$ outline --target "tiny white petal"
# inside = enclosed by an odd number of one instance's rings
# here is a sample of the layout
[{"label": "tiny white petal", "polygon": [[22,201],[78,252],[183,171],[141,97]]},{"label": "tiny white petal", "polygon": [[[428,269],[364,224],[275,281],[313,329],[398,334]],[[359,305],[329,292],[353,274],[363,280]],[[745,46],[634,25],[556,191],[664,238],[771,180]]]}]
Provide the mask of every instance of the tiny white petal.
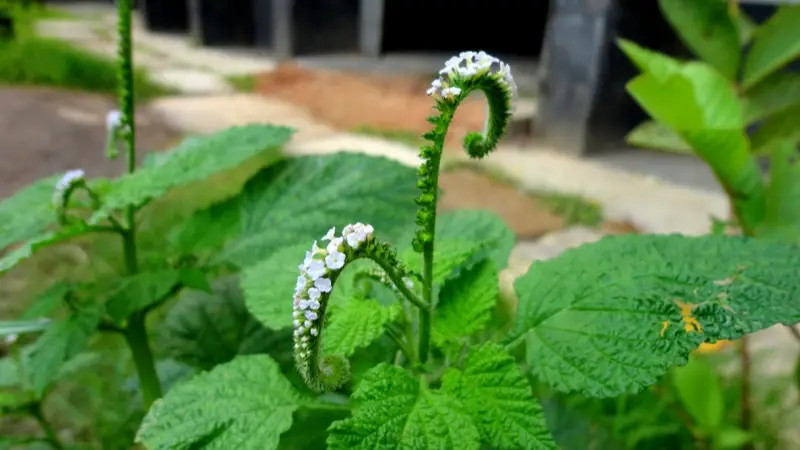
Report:
[{"label": "tiny white petal", "polygon": [[317,313],[311,311],[307,311],[306,313],[305,311],[305,318],[308,320],[313,321],[317,319],[318,317]]},{"label": "tiny white petal", "polygon": [[309,308],[310,309],[314,311],[318,310],[319,309],[321,305],[319,301],[315,300],[311,300],[308,304]]},{"label": "tiny white petal", "polygon": [[121,112],[117,110],[109,111],[106,117],[106,127],[109,131],[117,128],[121,126],[122,116]]},{"label": "tiny white petal", "polygon": [[336,252],[328,255],[325,260],[325,264],[332,270],[339,270],[344,266],[346,257],[344,253]]},{"label": "tiny white petal", "polygon": [[307,328],[310,328],[312,324],[311,321],[307,320],[304,322],[304,326]]},{"label": "tiny white petal", "polygon": [[313,287],[308,290],[308,294],[310,301],[314,301],[319,299],[321,295],[321,292],[316,288]]},{"label": "tiny white petal", "polygon": [[324,241],[330,241],[334,239],[335,237],[335,227],[331,227],[333,228],[329,229],[325,236],[321,239]]},{"label": "tiny white petal", "polygon": [[327,271],[323,262],[314,260],[308,265],[307,272],[311,280],[315,280],[325,275]]},{"label": "tiny white petal", "polygon": [[315,288],[322,292],[326,293],[331,291],[332,287],[332,284],[330,279],[326,278],[320,278],[314,281]]},{"label": "tiny white petal", "polygon": [[317,336],[318,334],[318,329],[316,328],[311,328],[310,327],[309,332],[312,336]]}]

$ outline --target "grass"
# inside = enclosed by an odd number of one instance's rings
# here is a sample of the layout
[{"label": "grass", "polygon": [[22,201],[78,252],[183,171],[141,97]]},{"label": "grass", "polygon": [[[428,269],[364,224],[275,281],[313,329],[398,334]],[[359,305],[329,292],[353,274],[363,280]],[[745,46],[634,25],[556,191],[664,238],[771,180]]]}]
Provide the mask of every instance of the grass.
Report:
[{"label": "grass", "polygon": [[[103,93],[114,93],[117,87],[116,61],[76,48],[60,40],[40,37],[35,34],[35,21],[43,19],[64,18],[65,14],[36,5],[25,7],[0,2],[0,10],[6,8],[14,18],[15,38],[9,41],[0,42],[0,85],[47,86]],[[136,100],[142,101],[169,93],[168,89],[152,81],[145,71],[137,70],[134,75]]]}]

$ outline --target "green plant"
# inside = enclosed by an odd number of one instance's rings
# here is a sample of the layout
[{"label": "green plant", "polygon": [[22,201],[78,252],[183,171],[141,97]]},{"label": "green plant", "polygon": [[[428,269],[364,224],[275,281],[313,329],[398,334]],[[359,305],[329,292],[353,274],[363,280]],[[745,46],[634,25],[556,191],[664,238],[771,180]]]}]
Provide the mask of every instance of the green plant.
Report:
[{"label": "green plant", "polygon": [[[417,172],[385,159],[347,153],[284,159],[275,157],[245,183],[240,192],[200,208],[160,237],[165,239],[153,252],[145,253],[138,222],[157,199],[176,189],[191,189],[201,180],[221,176],[290,139],[290,129],[268,125],[241,126],[210,136],[193,138],[139,167],[135,167],[130,45],[130,0],[118,2],[120,31],[120,114],[110,114],[110,157],[120,152],[128,161],[128,173],[117,179],[86,179],[79,170],[35,183],[0,204],[0,272],[9,272],[25,259],[60,242],[87,233],[109,234],[120,239],[124,271],[116,276],[55,284],[36,300],[18,321],[0,323],[0,334],[14,337],[0,374],[11,394],[3,397],[4,410],[39,418],[46,442],[57,449],[66,446],[40,407],[57,382],[70,377],[70,366],[84,359],[93,335],[106,332],[125,338],[136,370],[136,380],[119,387],[138,395],[143,419],[135,440],[150,449],[226,448],[438,448],[557,449],[535,389],[541,383],[557,391],[601,398],[642,391],[675,365],[683,365],[700,343],[739,337],[777,323],[799,323],[800,255],[794,245],[730,236],[627,235],[607,238],[534,265],[515,283],[516,305],[499,301],[498,271],[506,265],[515,237],[499,218],[479,210],[437,215],[438,178],[445,134],[460,102],[476,89],[484,92],[490,108],[486,131],[466,135],[464,146],[471,158],[487,157],[507,127],[516,89],[508,66],[483,52],[466,52],[449,60],[429,91],[436,105]],[[144,319],[168,304],[173,307],[152,317],[159,333],[151,339]],[[40,331],[41,335],[29,346],[24,340]],[[497,316],[514,318],[506,327]]]},{"label": "green plant", "polygon": [[[628,141],[638,146],[669,149],[698,156],[711,168],[730,199],[733,224],[742,234],[768,240],[795,244],[800,242],[800,172],[797,163],[797,146],[800,139],[796,118],[800,112],[800,73],[787,71],[786,66],[800,56],[800,37],[796,25],[800,19],[800,5],[782,6],[764,25],[756,26],[739,8],[737,2],[678,0],[660,0],[661,11],[684,42],[701,60],[685,62],[643,48],[629,41],[620,40],[619,45],[642,73],[626,85],[630,94],[654,120],[643,123],[629,134]],[[740,346],[742,366],[742,427],[746,433],[750,429],[749,387],[749,361],[747,341],[743,340]],[[764,177],[758,161],[769,157],[769,177]],[[790,323],[788,329],[800,343],[800,334]]]}]

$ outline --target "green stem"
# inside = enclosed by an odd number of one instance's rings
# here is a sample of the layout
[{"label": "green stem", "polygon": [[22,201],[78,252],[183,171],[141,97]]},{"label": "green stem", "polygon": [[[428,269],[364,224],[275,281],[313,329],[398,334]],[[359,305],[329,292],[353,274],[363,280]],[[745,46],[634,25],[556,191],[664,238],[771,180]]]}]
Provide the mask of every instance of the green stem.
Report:
[{"label": "green stem", "polygon": [[60,450],[65,448],[61,442],[55,430],[48,420],[44,416],[40,402],[35,402],[30,407],[31,414],[36,420],[45,433],[46,441],[54,448]]},{"label": "green stem", "polygon": [[433,303],[432,299],[433,287],[433,237],[430,242],[425,244],[423,252],[423,301],[429,306],[426,308],[419,308],[419,347],[418,356],[421,364],[425,364],[428,359],[430,347],[430,339],[432,324],[432,307]]},{"label": "green stem", "polygon": [[414,366],[416,362],[415,356],[412,351],[403,338],[403,334],[390,327],[387,327],[386,330],[387,333],[394,341],[407,360]]},{"label": "green stem", "polygon": [[150,347],[145,325],[145,315],[142,313],[134,313],[129,319],[128,325],[123,334],[131,350],[136,368],[143,399],[143,403],[145,411],[149,410],[152,404],[162,396],[162,392],[160,382],[156,370],[152,351]]}]

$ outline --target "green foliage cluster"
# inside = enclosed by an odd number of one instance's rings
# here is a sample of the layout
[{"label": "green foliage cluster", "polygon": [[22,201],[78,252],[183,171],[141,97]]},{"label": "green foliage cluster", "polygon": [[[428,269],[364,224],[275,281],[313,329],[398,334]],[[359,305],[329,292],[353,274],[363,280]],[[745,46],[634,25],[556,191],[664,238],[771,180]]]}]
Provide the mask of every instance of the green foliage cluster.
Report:
[{"label": "green foliage cluster", "polygon": [[[128,410],[128,422],[138,431],[116,446],[129,448],[133,439],[147,449],[523,449],[553,449],[570,444],[558,425],[574,416],[545,417],[546,406],[572,393],[600,400],[641,392],[671,370],[677,391],[702,433],[722,449],[749,438],[744,430],[723,428],[719,390],[698,390],[689,380],[712,378],[688,356],[700,343],[738,338],[776,324],[800,323],[800,255],[794,243],[742,236],[633,235],[609,237],[534,265],[514,283],[515,308],[500,300],[499,272],[506,267],[515,237],[502,220],[482,210],[437,214],[438,178],[445,134],[460,102],[477,89],[487,96],[490,116],[486,133],[469,133],[463,146],[472,158],[487,157],[505,130],[516,91],[508,66],[482,53],[464,53],[450,61],[430,89],[436,107],[421,155],[425,162],[416,170],[384,158],[346,152],[320,156],[282,157],[277,149],[291,138],[292,130],[276,125],[250,125],[191,139],[137,167],[135,163],[130,42],[131,0],[119,0],[120,48],[120,114],[109,130],[110,147],[122,146],[129,173],[114,179],[86,179],[77,171],[40,180],[0,203],[0,273],[11,278],[27,258],[79,236],[101,234],[118,240],[122,270],[102,278],[63,280],[47,288],[17,320],[0,323],[9,356],[0,359],[0,410],[5,414],[30,414],[43,429],[35,438],[57,449],[66,447],[43,410],[49,394],[76,372],[99,364],[90,344],[111,339],[124,340],[138,376],[121,386],[138,396],[139,405]],[[162,197],[267,159],[236,193],[202,206],[159,236],[158,252],[143,253],[139,224]],[[626,50],[648,70],[630,86],[640,100],[664,83],[695,95],[712,95],[712,89],[695,89],[680,67],[706,81],[721,77],[716,68],[676,63],[627,43]],[[734,131],[707,126],[711,99],[689,97],[663,111],[686,142],[741,142]],[[309,282],[327,276],[333,288],[313,298],[321,303],[313,334],[299,316],[311,295]],[[370,225],[357,240],[336,240],[335,229],[361,221]],[[737,208],[743,227],[754,225],[756,200],[746,196]],[[658,111],[675,96],[645,103]],[[347,260],[337,266],[324,259],[337,253]],[[513,317],[508,327],[496,325],[498,315]],[[316,276],[309,264],[325,260]],[[330,239],[326,250],[310,243]],[[629,444],[645,437],[629,435]]]}]

